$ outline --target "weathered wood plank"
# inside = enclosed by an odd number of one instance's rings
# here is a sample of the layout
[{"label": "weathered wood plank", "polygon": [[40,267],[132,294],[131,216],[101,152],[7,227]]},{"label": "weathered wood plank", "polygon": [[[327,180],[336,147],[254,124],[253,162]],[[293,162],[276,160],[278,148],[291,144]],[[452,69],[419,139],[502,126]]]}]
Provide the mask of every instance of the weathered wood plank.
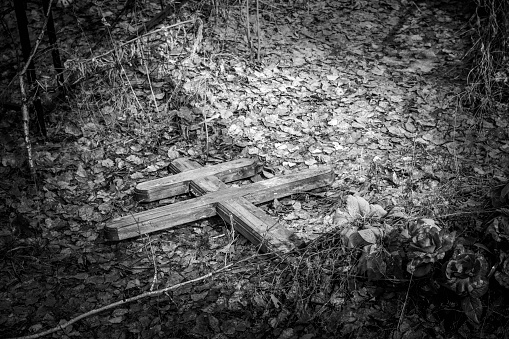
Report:
[{"label": "weathered wood plank", "polygon": [[331,185],[334,178],[334,174],[333,169],[321,167],[299,172],[276,177],[267,180],[256,182],[261,186],[266,188],[262,188],[251,191],[246,191],[244,197],[249,201],[255,204],[259,204],[276,199],[282,198],[295,193],[303,193],[310,190]]},{"label": "weathered wood plank", "polygon": [[[202,177],[194,179],[189,183],[189,191],[196,196],[200,196],[205,194],[229,187],[223,182],[214,176],[209,176],[207,177]],[[200,164],[187,158],[179,158],[174,161],[170,164],[169,169],[175,174],[185,171],[189,171],[201,168]]]},{"label": "weathered wood plank", "polygon": [[137,185],[134,192],[136,200],[147,202],[155,201],[189,192],[189,183],[193,180],[197,179],[201,177],[214,176],[224,182],[229,182],[246,178],[256,175],[261,169],[258,163],[255,159],[240,159],[212,166],[186,170],[186,166],[190,166],[191,163],[175,160],[175,168],[180,167],[186,171],[177,174],[141,183]]},{"label": "weathered wood plank", "polygon": [[[216,208],[217,214],[223,219],[225,223],[232,225],[234,229],[255,245],[260,247],[261,252],[275,251],[280,252],[287,252],[299,245],[295,234],[279,223],[273,218],[244,198],[242,197],[217,203]],[[197,195],[201,195],[227,188],[228,186],[214,176],[210,176],[191,181],[190,185],[192,193]],[[172,169],[176,174],[180,171],[195,169],[201,166],[199,164],[188,159],[181,159],[181,161],[172,164]]]},{"label": "weathered wood plank", "polygon": [[215,206],[219,202],[243,197],[252,204],[259,204],[296,193],[321,187],[331,184],[333,179],[333,171],[329,168],[318,168],[273,178],[240,187],[228,188],[206,194],[200,197],[153,209],[128,216],[117,218],[105,227],[105,237],[109,240],[121,240],[138,236],[144,234],[174,227],[186,223],[217,215]]},{"label": "weathered wood plank", "polygon": [[217,178],[213,176],[209,176],[207,177],[199,178],[190,182],[190,191],[193,195],[197,196],[201,196],[209,193],[228,188],[228,186]]},{"label": "weathered wood plank", "polygon": [[174,160],[173,160],[168,167],[170,171],[171,170],[173,174],[177,174],[181,172],[189,171],[201,168],[204,168],[199,163],[195,161],[188,158],[179,158]]},{"label": "weathered wood plank", "polygon": [[261,252],[287,252],[294,248],[297,244],[293,242],[297,240],[295,234],[282,225],[276,220],[254,205],[244,198],[238,198],[224,201],[218,202],[216,207],[218,215],[226,222],[233,225],[236,230],[251,242],[256,245],[261,245]]},{"label": "weathered wood plank", "polygon": [[[212,217],[217,215],[216,209],[214,201],[195,201],[186,203],[184,200],[183,202],[173,204],[166,206],[168,211],[161,211],[154,217],[143,215],[135,214],[115,220],[104,229],[105,239],[112,241],[117,241],[136,237],[145,234],[166,229],[170,229],[181,225],[203,219]],[[155,208],[151,211],[159,212]]]}]

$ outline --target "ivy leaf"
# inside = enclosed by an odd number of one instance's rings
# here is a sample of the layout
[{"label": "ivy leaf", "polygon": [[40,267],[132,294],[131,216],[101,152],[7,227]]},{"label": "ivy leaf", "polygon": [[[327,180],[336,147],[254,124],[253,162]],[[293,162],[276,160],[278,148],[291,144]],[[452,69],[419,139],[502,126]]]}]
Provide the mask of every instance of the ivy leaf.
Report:
[{"label": "ivy leaf", "polygon": [[479,324],[482,313],[482,304],[479,298],[471,297],[472,296],[467,296],[461,300],[461,306],[464,312],[470,320],[474,322],[475,324]]}]

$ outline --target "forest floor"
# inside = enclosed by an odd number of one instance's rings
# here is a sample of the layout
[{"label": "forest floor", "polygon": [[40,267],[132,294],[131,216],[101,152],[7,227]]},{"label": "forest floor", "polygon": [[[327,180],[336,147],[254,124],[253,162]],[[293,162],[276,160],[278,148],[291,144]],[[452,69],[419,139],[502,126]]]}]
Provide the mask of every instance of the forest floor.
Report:
[{"label": "forest floor", "polygon": [[[101,233],[110,219],[181,200],[177,198],[147,205],[136,203],[131,196],[137,183],[169,175],[168,166],[175,158],[190,157],[205,166],[245,157],[258,157],[266,177],[322,166],[334,168],[334,184],[311,194],[302,193],[261,207],[309,243],[338,229],[337,210],[344,208],[348,196],[359,196],[388,210],[399,209],[412,218],[431,218],[443,228],[471,235],[480,230],[485,218],[485,205],[491,188],[509,181],[509,130],[506,111],[479,117],[461,105],[470,64],[463,58],[469,47],[469,8],[461,1],[315,1],[261,4],[259,17],[251,7],[249,48],[246,37],[245,8],[225,7],[199,18],[184,8],[174,29],[154,31],[131,45],[99,45],[104,41],[120,41],[133,31],[135,15],[129,11],[106,35],[100,19],[113,21],[124,2],[113,8],[78,2],[55,11],[61,53],[74,73],[77,84],[65,100],[43,102],[54,110],[48,120],[48,138],[35,138],[33,147],[38,178],[36,186],[27,171],[20,113],[8,110],[1,118],[0,213],[0,338],[41,333],[89,311],[142,294],[195,279],[234,263],[232,268],[209,278],[89,316],[49,335],[58,338],[363,338],[508,338],[508,298],[489,294],[480,324],[471,322],[453,297],[427,296],[420,284],[373,282],[361,276],[329,282],[334,293],[341,287],[341,297],[330,298],[317,291],[301,298],[305,305],[293,302],[280,262],[257,254],[257,248],[216,218],[120,242],[106,242]],[[16,99],[15,85],[7,82],[17,69],[5,67],[0,85]],[[3,62],[16,59],[17,45],[2,38]],[[40,28],[42,14],[34,4],[29,4],[29,25]],[[143,13],[148,19],[160,9],[158,3],[147,3]],[[4,34],[15,32],[15,20],[6,14]],[[50,67],[49,51],[35,62]],[[52,81],[40,74],[41,90]],[[91,30],[92,18],[100,23]]]}]

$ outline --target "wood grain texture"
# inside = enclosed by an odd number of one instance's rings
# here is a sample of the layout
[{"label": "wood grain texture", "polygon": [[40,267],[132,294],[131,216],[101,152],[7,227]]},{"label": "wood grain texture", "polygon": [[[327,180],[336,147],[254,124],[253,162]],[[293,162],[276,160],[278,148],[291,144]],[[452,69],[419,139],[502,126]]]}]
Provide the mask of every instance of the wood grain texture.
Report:
[{"label": "wood grain texture", "polygon": [[269,179],[240,187],[228,188],[206,194],[200,197],[157,208],[127,216],[116,218],[105,227],[105,237],[109,240],[121,240],[169,228],[217,215],[216,207],[217,203],[243,197],[252,204],[261,204],[277,198],[282,198],[289,195],[325,186],[331,184],[333,179],[333,171],[329,168],[316,168]]},{"label": "wood grain texture", "polygon": [[[292,241],[297,238],[294,233],[290,231],[280,224],[273,218],[244,198],[241,197],[217,203],[216,208],[217,213],[227,224],[232,225],[234,229],[255,245],[260,247],[261,252],[287,252],[294,248],[296,244]],[[197,196],[227,188],[227,185],[214,176],[209,176],[192,180],[190,184],[190,191]],[[178,162],[173,162],[170,169],[175,173],[192,170],[200,167],[199,164],[188,159],[178,159]]]},{"label": "wood grain texture", "polygon": [[262,252],[288,252],[296,246],[291,239],[295,237],[294,232],[289,230],[275,219],[264,212],[246,199],[244,197],[218,202],[216,207],[218,215],[226,222],[233,225],[234,229],[244,236],[255,245],[259,245]]},{"label": "wood grain texture", "polygon": [[240,159],[229,162],[207,167],[203,167],[192,169],[187,168],[192,167],[192,163],[177,159],[170,167],[171,170],[177,169],[185,171],[180,173],[165,177],[141,183],[137,185],[134,192],[136,201],[151,202],[178,195],[189,193],[189,185],[191,181],[202,177],[213,176],[225,183],[246,178],[253,176],[259,172],[261,168],[255,159]]}]

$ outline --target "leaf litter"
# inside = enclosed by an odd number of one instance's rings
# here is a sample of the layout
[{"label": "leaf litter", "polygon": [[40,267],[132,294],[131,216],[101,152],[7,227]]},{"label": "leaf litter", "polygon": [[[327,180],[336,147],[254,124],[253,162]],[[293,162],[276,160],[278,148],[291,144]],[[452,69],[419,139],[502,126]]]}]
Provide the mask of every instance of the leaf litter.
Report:
[{"label": "leaf litter", "polygon": [[[154,94],[139,76],[148,74],[145,67],[126,68],[137,98],[125,92],[121,103],[104,104],[97,120],[94,115],[68,118],[63,129],[55,130],[55,142],[37,144],[35,152],[42,183],[38,191],[17,171],[23,167],[23,154],[17,151],[20,135],[6,133],[2,164],[3,207],[2,236],[2,295],[0,322],[9,336],[40,331],[95,308],[146,292],[191,280],[253,254],[257,250],[217,220],[208,220],[186,227],[115,245],[103,243],[99,232],[109,218],[146,209],[130,199],[136,183],[169,174],[166,168],[171,160],[187,155],[213,164],[244,156],[257,156],[265,163],[264,177],[322,165],[334,167],[337,181],[325,192],[302,193],[262,207],[309,242],[356,220],[383,216],[386,208],[406,208],[404,215],[417,211],[433,218],[478,207],[479,187],[508,181],[507,163],[509,159],[508,126],[503,114],[478,120],[458,110],[457,103],[462,87],[453,79],[461,74],[466,43],[458,33],[465,16],[438,2],[416,4],[396,1],[366,2],[318,1],[304,6],[279,4],[267,7],[268,15],[261,17],[262,63],[248,62],[250,50],[246,47],[242,20],[239,14],[207,28],[202,44],[204,53],[222,53],[214,58],[199,57],[158,69],[159,82],[152,82]],[[65,328],[63,336],[102,337],[136,335],[145,338],[192,335],[196,337],[247,336],[263,333],[280,338],[320,336],[327,333],[364,336],[445,336],[449,329],[431,321],[427,332],[415,328],[424,319],[412,312],[398,319],[393,295],[397,289],[386,288],[380,295],[376,286],[359,281],[349,294],[343,283],[354,284],[351,279],[335,285],[329,281],[313,282],[324,291],[307,291],[312,308],[291,316],[280,291],[270,289],[272,278],[247,267],[203,285],[182,287],[167,295],[130,304]],[[83,93],[80,112],[88,111],[87,95],[109,95],[103,81],[92,78],[93,89]],[[353,243],[376,244],[377,235],[368,228],[354,231]],[[163,33],[151,42],[163,60],[172,60]],[[311,320],[329,303],[336,306],[320,329]],[[478,299],[465,299],[461,302],[478,318]],[[61,46],[83,49],[69,33]],[[377,322],[394,324],[392,329],[372,329]],[[293,302],[291,289],[303,288],[294,281],[286,296]],[[2,130],[16,129],[15,125],[2,121]],[[458,331],[466,335],[470,325],[463,322]],[[262,259],[252,266],[269,267]],[[180,107],[173,104],[175,96],[181,97]],[[347,272],[352,268],[345,264],[339,271]],[[431,318],[441,314],[429,308]],[[337,252],[338,261],[345,256]]]}]

